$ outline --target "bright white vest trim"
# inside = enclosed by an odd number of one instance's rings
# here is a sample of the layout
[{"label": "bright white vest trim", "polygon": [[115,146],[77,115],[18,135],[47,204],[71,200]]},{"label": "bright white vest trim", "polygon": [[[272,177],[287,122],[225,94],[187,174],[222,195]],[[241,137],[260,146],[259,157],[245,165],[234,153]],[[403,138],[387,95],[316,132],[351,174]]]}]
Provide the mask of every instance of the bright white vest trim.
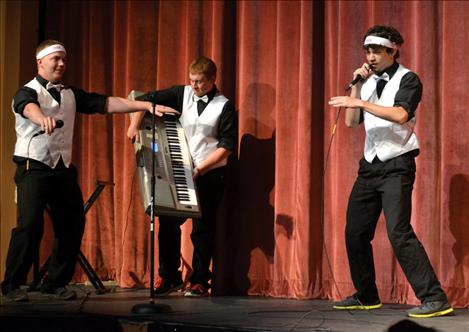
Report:
[{"label": "bright white vest trim", "polygon": [[[366,133],[366,137],[364,149],[364,157],[370,164],[376,155],[382,161],[386,161],[408,152],[419,148],[419,144],[414,129],[416,121],[415,116],[403,125],[383,119],[365,111],[364,112],[364,122]],[[403,76],[410,71],[410,70],[399,64],[397,71],[385,86],[379,99],[377,96],[376,89],[377,82],[373,77],[369,77],[362,87],[361,92],[361,99],[383,106],[393,107],[395,96],[399,88],[400,83]]]},{"label": "bright white vest trim", "polygon": [[[196,167],[207,158],[209,154],[216,150],[219,142],[217,138],[219,119],[225,104],[228,100],[224,95],[216,95],[208,104],[201,115],[198,115],[197,104],[193,99],[194,93],[191,86],[185,86],[182,113],[179,120],[184,130],[188,142],[189,148],[195,167]],[[224,159],[209,169],[214,169],[223,166],[227,164],[227,159]]]},{"label": "bright white vest trim", "polygon": [[[74,94],[71,89],[61,89],[61,103],[60,105],[40,83],[35,78],[25,85],[26,86],[33,89],[37,92],[39,104],[45,116],[51,116],[64,122],[63,128],[55,129],[52,135],[43,134],[31,139],[34,134],[41,130],[41,127],[35,124],[28,119],[23,117],[12,109],[15,115],[15,126],[17,138],[14,155],[39,161],[53,168],[57,165],[61,156],[66,167],[69,167],[71,162],[74,124],[76,111],[76,103]],[[28,144],[31,138],[28,154]]]}]

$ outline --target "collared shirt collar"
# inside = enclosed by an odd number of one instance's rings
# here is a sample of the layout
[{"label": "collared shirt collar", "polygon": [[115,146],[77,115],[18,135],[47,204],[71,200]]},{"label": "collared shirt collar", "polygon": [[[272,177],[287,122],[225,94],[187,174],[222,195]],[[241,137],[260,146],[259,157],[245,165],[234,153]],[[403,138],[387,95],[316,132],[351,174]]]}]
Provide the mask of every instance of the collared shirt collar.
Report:
[{"label": "collared shirt collar", "polygon": [[52,83],[41,76],[42,75],[37,74],[36,76],[36,80],[45,88],[47,89],[49,83],[49,86],[61,86],[62,88],[66,88],[63,84],[57,83],[56,84]]},{"label": "collared shirt collar", "polygon": [[207,93],[202,96],[196,96],[194,93],[193,100],[196,101],[202,100],[204,103],[208,104],[216,95],[218,91],[215,85],[214,86],[208,93]]},{"label": "collared shirt collar", "polygon": [[206,94],[208,97],[209,102],[215,97],[218,91],[217,87],[216,86],[215,84],[212,89],[213,90],[211,90]]},{"label": "collared shirt collar", "polygon": [[38,74],[36,77],[36,79],[45,89],[46,87],[49,82],[49,81],[45,79],[40,75]]}]

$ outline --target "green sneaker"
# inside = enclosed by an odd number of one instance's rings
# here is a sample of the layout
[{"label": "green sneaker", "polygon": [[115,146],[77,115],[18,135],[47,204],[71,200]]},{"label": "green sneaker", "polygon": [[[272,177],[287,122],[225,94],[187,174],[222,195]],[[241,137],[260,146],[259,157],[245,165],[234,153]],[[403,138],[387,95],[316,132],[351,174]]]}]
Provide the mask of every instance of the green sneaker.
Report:
[{"label": "green sneaker", "polygon": [[441,316],[454,315],[454,310],[451,306],[447,301],[433,301],[429,302],[426,302],[419,306],[411,309],[407,311],[407,316],[415,318],[425,318],[436,317]]},{"label": "green sneaker", "polygon": [[378,300],[374,302],[367,303],[361,302],[355,295],[349,297],[344,300],[340,301],[334,303],[333,307],[334,309],[345,310],[369,310],[378,309],[382,307],[382,303]]}]

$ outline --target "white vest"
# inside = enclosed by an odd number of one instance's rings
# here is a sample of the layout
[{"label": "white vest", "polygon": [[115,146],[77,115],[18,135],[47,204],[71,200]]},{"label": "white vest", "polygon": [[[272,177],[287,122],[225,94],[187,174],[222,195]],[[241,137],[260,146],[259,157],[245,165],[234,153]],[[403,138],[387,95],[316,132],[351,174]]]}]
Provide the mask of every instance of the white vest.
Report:
[{"label": "white vest", "polygon": [[[416,121],[415,116],[403,125],[386,120],[364,111],[364,122],[366,133],[366,137],[364,151],[364,157],[370,164],[376,155],[382,162],[419,148],[419,144],[414,129]],[[394,104],[394,99],[399,87],[402,77],[410,70],[399,64],[397,71],[385,86],[383,90],[380,98],[378,98],[376,90],[377,81],[373,76],[369,77],[362,87],[361,92],[361,99],[383,106],[392,107]]]},{"label": "white vest", "polygon": [[28,119],[15,112],[15,126],[17,137],[15,148],[14,155],[39,161],[53,168],[56,166],[61,156],[66,167],[69,167],[71,162],[74,124],[75,119],[76,107],[75,96],[71,89],[61,89],[61,103],[60,105],[40,83],[35,78],[24,86],[34,89],[37,93],[40,107],[45,116],[50,116],[56,119],[61,119],[64,123],[63,128],[55,129],[52,135],[43,134],[31,139],[33,135],[41,130],[41,126],[37,125]]},{"label": "white vest", "polygon": [[[218,131],[219,119],[225,104],[228,100],[224,95],[216,95],[208,104],[200,116],[198,115],[197,106],[197,102],[193,100],[194,93],[191,86],[185,86],[182,113],[179,120],[184,130],[188,142],[189,148],[195,167],[205,160],[209,154],[216,150],[219,142],[217,137]],[[213,169],[223,166],[227,164],[227,159],[224,159],[210,168]]]}]

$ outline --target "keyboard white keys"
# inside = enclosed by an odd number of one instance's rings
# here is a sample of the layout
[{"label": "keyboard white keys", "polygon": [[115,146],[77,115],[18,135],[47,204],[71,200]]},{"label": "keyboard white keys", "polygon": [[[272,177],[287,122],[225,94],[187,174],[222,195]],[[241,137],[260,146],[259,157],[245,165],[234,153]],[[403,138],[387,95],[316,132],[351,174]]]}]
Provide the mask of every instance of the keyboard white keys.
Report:
[{"label": "keyboard white keys", "polygon": [[[165,115],[161,117],[156,117],[155,136],[156,144],[152,149],[152,126],[153,122],[152,115],[147,112],[142,120],[139,131],[140,143],[134,143],[140,180],[142,198],[146,213],[150,214],[151,208],[151,189],[152,155],[155,155],[155,215],[164,215],[197,218],[201,215],[196,187],[192,177],[193,164],[183,129],[175,115]],[[145,100],[145,95],[133,90],[127,97],[132,100]]]}]

